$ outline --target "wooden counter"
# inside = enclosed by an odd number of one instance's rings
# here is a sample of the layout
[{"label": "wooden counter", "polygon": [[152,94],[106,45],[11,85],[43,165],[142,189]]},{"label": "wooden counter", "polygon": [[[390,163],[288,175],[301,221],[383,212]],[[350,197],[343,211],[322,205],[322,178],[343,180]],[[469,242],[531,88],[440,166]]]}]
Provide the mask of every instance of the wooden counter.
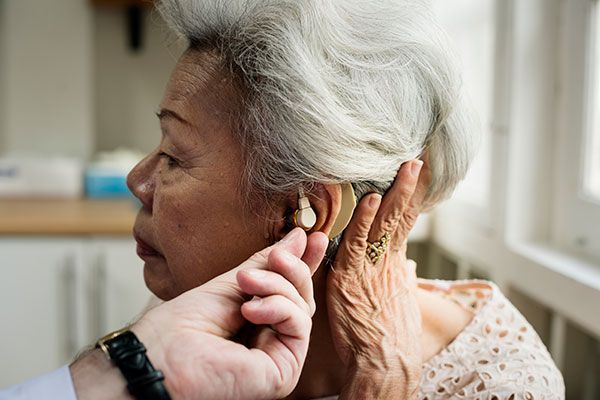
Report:
[{"label": "wooden counter", "polygon": [[133,200],[120,200],[0,200],[0,235],[131,235],[133,226],[137,212],[137,208]]},{"label": "wooden counter", "polygon": [[[133,226],[138,209],[133,200],[0,200],[0,235],[104,235],[131,236]],[[423,214],[419,218],[409,236],[409,241],[413,242],[427,240],[429,236],[429,214]]]}]

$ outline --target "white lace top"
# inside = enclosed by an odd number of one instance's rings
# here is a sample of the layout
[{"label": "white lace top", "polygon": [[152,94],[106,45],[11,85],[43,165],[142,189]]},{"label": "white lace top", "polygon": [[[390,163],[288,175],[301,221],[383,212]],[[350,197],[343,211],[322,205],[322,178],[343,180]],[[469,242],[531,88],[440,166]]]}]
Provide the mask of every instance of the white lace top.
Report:
[{"label": "white lace top", "polygon": [[[420,283],[435,292],[460,304],[474,313],[473,319],[455,339],[443,350],[424,364],[418,396],[419,400],[458,399],[484,400],[551,399],[565,399],[565,392],[563,379],[546,348],[533,328],[513,305],[508,301],[495,284],[485,281],[455,281],[421,280]],[[336,399],[334,396],[322,400]]]}]

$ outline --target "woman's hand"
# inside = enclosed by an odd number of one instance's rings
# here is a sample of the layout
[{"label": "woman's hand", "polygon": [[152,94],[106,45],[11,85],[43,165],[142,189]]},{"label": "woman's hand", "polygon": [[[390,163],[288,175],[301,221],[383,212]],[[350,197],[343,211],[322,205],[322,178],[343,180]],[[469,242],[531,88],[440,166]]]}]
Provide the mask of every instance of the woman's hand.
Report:
[{"label": "woman's hand", "polygon": [[[366,398],[378,398],[408,399],[412,397],[418,387],[422,362],[421,339],[421,318],[416,298],[416,263],[406,259],[407,237],[422,208],[428,181],[428,172],[420,173],[422,161],[413,160],[403,164],[393,185],[383,199],[377,194],[366,195],[361,201],[345,233],[327,282],[328,309],[332,333],[337,352],[348,369],[348,379],[339,399]],[[374,264],[366,255],[368,244],[379,240],[386,232],[392,236],[386,253]]]}]

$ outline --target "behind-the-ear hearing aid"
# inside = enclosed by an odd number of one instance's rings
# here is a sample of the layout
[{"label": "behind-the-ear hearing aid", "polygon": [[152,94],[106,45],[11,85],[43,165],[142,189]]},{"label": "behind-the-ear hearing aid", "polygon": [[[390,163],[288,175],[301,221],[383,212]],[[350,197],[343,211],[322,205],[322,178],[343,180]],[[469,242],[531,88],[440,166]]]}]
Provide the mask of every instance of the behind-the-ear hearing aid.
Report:
[{"label": "behind-the-ear hearing aid", "polygon": [[294,224],[299,227],[307,231],[314,227],[316,223],[316,215],[314,211],[311,206],[309,199],[305,195],[302,186],[299,190],[298,208],[294,214]]},{"label": "behind-the-ear hearing aid", "polygon": [[330,240],[340,234],[348,225],[352,217],[356,204],[356,200],[353,188],[350,182],[340,184],[342,192],[341,193],[341,205],[340,210],[332,227],[328,235]]}]

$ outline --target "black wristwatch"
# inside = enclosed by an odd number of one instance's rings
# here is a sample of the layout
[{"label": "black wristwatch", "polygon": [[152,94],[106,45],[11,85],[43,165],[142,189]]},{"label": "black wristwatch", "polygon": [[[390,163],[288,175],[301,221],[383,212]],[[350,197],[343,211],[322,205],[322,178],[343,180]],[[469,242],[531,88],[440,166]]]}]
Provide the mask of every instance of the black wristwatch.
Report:
[{"label": "black wristwatch", "polygon": [[155,369],[146,355],[146,348],[138,339],[134,333],[127,329],[123,329],[112,333],[101,338],[96,344],[96,348],[100,348],[114,364],[118,367],[128,383],[127,386],[129,392],[135,399],[142,400],[172,400],[163,382],[164,376],[161,371]]}]

